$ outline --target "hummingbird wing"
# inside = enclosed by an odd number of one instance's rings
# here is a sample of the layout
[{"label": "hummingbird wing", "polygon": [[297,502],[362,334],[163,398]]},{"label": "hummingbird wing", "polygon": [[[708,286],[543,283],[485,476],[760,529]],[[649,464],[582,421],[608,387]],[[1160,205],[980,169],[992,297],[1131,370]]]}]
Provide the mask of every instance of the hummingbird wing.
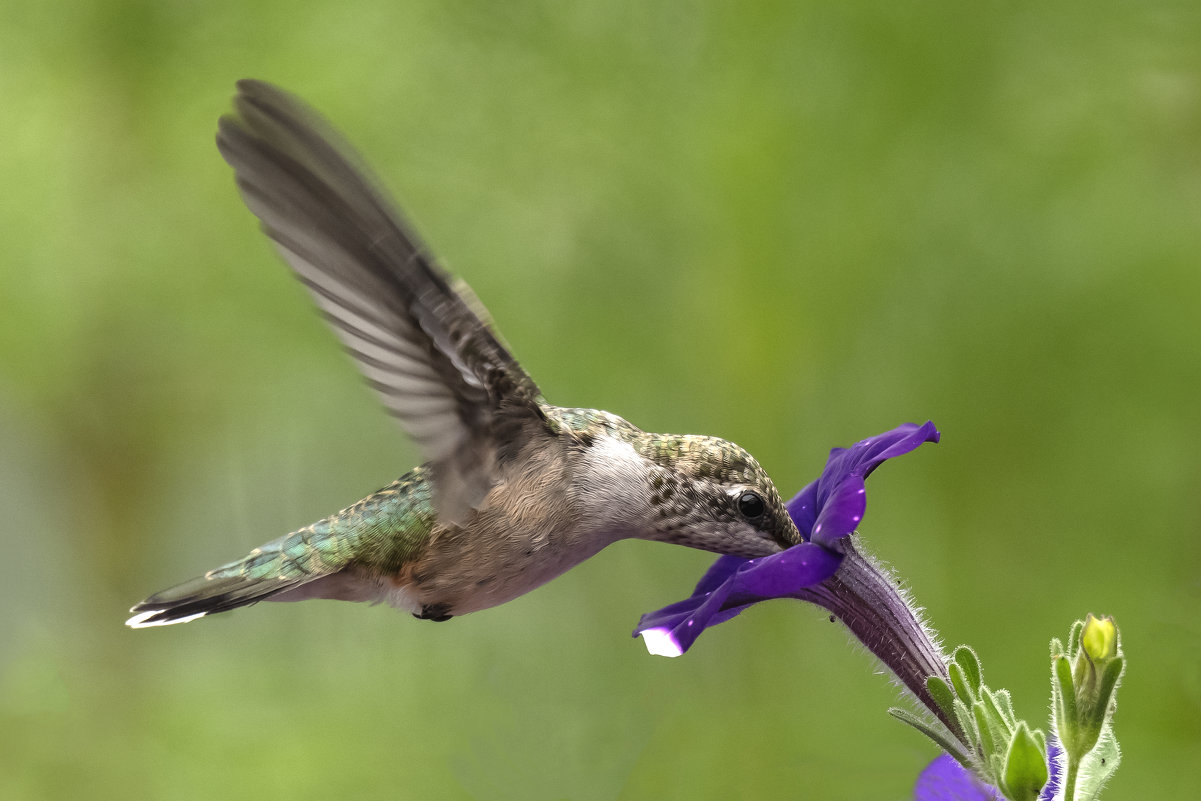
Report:
[{"label": "hummingbird wing", "polygon": [[472,508],[477,508],[495,481],[496,469],[515,453],[532,426],[545,426],[538,389],[485,321],[486,315],[470,290],[459,292],[351,149],[319,115],[293,96],[265,82],[242,80],[234,101],[236,115],[221,118],[217,138],[218,150],[234,170],[244,201],[302,282],[385,405],[416,442],[434,471],[436,510],[445,522],[461,522]]}]

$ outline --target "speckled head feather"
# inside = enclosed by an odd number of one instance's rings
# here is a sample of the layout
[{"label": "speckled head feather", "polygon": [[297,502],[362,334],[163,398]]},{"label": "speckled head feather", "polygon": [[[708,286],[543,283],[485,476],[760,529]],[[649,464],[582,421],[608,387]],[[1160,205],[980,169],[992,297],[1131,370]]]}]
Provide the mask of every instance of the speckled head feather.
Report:
[{"label": "speckled head feather", "polygon": [[[634,445],[653,465],[650,482],[653,493],[649,503],[656,508],[664,540],[695,547],[707,547],[698,537],[707,537],[714,525],[727,532],[740,527],[753,528],[779,546],[786,548],[801,542],[800,534],[785,509],[773,482],[754,457],[737,444],[719,438],[695,435],[646,435]],[[744,496],[757,495],[762,507],[762,514],[748,516],[744,510]]]},{"label": "speckled head feather", "polygon": [[739,482],[754,486],[763,481],[770,487],[771,482],[757,461],[744,449],[734,443],[715,437],[696,435],[648,435],[640,449],[643,455],[655,463],[688,475],[695,479],[729,483]]}]

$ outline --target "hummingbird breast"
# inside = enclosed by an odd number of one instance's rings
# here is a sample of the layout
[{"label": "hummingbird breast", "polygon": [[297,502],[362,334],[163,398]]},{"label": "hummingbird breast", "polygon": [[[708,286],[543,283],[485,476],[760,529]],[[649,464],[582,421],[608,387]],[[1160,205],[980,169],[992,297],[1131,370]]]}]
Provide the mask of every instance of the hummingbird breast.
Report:
[{"label": "hummingbird breast", "polygon": [[592,556],[623,534],[596,515],[591,500],[595,458],[607,461],[606,453],[581,453],[559,442],[527,452],[489,492],[482,506],[470,514],[461,526],[435,524],[426,547],[389,579],[384,598],[393,606],[427,617],[428,610],[437,610],[437,617],[456,616],[502,604],[536,588]]}]

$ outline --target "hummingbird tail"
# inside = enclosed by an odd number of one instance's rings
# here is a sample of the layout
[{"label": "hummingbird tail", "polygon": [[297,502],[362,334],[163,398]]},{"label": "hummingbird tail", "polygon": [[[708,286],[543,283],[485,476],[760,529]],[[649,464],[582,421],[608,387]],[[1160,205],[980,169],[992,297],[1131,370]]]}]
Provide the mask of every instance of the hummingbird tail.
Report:
[{"label": "hummingbird tail", "polygon": [[208,615],[250,605],[297,587],[303,581],[289,580],[282,576],[258,579],[242,576],[220,578],[209,573],[153,595],[131,608],[131,617],[125,622],[131,629],[187,622]]},{"label": "hummingbird tail", "polygon": [[243,558],[209,571],[203,575],[157,593],[134,606],[126,625],[132,628],[140,628],[181,623],[266,600],[298,600],[314,597],[337,597],[336,592],[322,591],[323,584],[342,583],[340,572],[346,561],[328,550],[329,542],[320,542],[313,536],[314,527],[310,526],[259,547]]},{"label": "hummingbird tail", "polygon": [[135,628],[181,623],[266,600],[281,601],[324,599],[365,602],[390,601],[397,588],[383,577],[395,574],[419,549],[433,525],[434,513],[425,468],[417,468],[383,489],[336,514],[253,549],[247,556],[156,594],[133,607],[126,625]]}]

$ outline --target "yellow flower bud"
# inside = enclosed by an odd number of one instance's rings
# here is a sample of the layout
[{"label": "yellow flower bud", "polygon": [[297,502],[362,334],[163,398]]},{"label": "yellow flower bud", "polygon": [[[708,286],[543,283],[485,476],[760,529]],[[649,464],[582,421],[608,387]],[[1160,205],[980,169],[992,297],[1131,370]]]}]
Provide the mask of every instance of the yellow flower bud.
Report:
[{"label": "yellow flower bud", "polygon": [[1112,658],[1117,654],[1117,630],[1112,618],[1107,616],[1099,619],[1089,614],[1086,619],[1081,636],[1081,644],[1083,649],[1094,663]]}]

